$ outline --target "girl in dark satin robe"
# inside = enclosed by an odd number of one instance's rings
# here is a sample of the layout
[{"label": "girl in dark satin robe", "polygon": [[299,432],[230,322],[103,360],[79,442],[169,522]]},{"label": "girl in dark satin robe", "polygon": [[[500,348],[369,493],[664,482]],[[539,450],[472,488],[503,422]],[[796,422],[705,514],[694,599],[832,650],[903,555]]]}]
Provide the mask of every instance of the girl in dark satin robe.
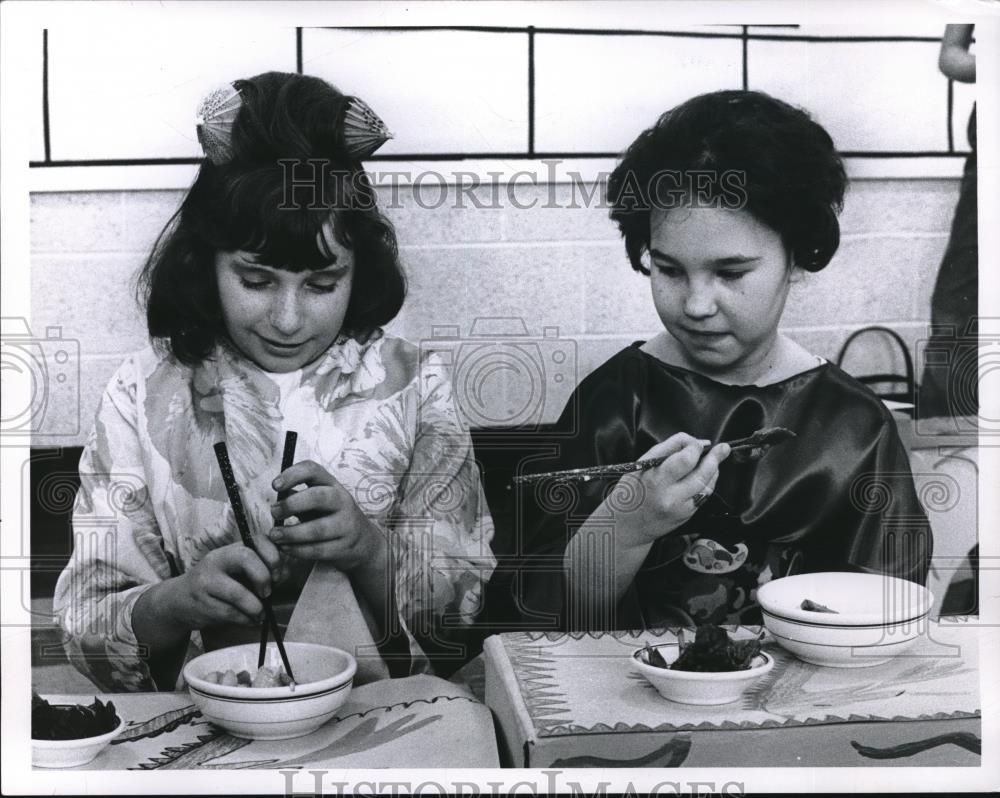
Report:
[{"label": "girl in dark satin robe", "polygon": [[[632,268],[650,276],[652,299],[665,329],[615,355],[583,380],[562,414],[552,441],[555,457],[533,459],[523,470],[535,472],[622,462],[668,455],[662,466],[620,477],[570,483],[543,481],[520,490],[518,502],[523,559],[512,586],[522,619],[538,628],[598,629],[705,623],[760,623],[756,589],[768,580],[793,573],[837,570],[885,573],[925,583],[931,550],[930,528],[914,490],[907,457],[889,412],[865,386],[784,336],[778,329],[791,283],[826,266],[839,246],[839,214],[847,178],[829,135],[804,112],[759,92],[725,91],[699,96],[666,113],[634,142],[608,181],[608,195]],[[754,458],[706,442],[733,440],[774,425],[792,430],[797,436]]]}]

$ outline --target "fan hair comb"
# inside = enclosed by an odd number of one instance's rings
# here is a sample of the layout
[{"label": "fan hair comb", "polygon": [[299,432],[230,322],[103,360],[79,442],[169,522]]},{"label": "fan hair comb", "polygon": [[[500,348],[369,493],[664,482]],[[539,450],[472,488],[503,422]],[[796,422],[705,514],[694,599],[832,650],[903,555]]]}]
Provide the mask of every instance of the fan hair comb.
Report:
[{"label": "fan hair comb", "polygon": [[[235,120],[242,106],[242,97],[234,86],[228,84],[209,92],[200,103],[196,119],[197,137],[208,160],[217,165],[225,164],[232,159],[232,131]],[[364,101],[356,97],[347,97],[338,128],[340,141],[336,143],[347,156],[355,160],[367,158],[392,137],[385,124]]]},{"label": "fan hair comb", "polygon": [[206,156],[214,165],[224,164],[232,158],[232,127],[242,105],[242,99],[238,90],[230,84],[212,90],[204,97],[199,106],[196,121],[197,137]]},{"label": "fan hair comb", "polygon": [[385,124],[364,101],[356,97],[349,97],[340,127],[344,152],[356,160],[367,158],[392,137]]}]

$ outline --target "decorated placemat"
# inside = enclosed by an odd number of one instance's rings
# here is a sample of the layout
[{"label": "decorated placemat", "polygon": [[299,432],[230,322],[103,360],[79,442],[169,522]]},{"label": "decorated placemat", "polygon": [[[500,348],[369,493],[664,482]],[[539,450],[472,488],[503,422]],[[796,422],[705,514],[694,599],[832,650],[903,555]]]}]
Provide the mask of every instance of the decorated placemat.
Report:
[{"label": "decorated placemat", "polygon": [[[234,737],[205,720],[186,693],[114,694],[100,698],[113,701],[119,715],[127,721],[127,727],[97,759],[80,769],[104,770],[241,769],[454,767],[487,768],[499,766],[493,725],[489,710],[465,689],[430,675],[378,682],[354,689],[335,717],[311,735],[282,741],[252,741]],[[94,696],[54,696],[49,699],[58,703],[90,703]]]},{"label": "decorated placemat", "polygon": [[[668,702],[631,666],[630,655],[646,643],[676,641],[675,630],[573,634],[520,632],[497,635],[486,641],[487,701],[500,719],[508,755],[515,764],[527,765],[534,746],[534,766],[615,766],[692,765],[693,742],[700,733],[702,744],[722,749],[726,762],[737,764],[749,758],[754,741],[747,732],[795,730],[796,746],[809,745],[784,764],[848,764],[852,758],[879,760],[905,759],[940,746],[960,754],[961,763],[973,765],[978,761],[980,700],[977,639],[973,625],[930,624],[926,634],[910,651],[883,665],[852,669],[822,668],[801,661],[767,640],[764,648],[776,659],[774,670],[743,695],[742,701],[718,706],[694,706]],[[947,727],[929,725],[926,733],[910,725],[903,735],[886,733],[890,727],[955,720]],[[877,735],[857,733],[856,724],[878,725]],[[941,764],[956,764],[955,756],[944,754]],[[773,756],[758,765],[780,764]],[[539,757],[543,746],[548,749],[544,762]],[[839,747],[839,761],[829,761]],[[802,733],[815,726],[814,734]]]}]

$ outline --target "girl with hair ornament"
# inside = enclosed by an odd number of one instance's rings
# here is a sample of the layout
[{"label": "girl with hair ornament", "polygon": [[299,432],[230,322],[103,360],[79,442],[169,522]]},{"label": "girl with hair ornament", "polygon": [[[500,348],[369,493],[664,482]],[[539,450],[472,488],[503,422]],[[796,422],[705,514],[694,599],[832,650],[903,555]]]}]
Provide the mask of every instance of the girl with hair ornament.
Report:
[{"label": "girl with hair ornament", "polygon": [[[140,282],[152,346],[126,359],[106,388],[80,464],[81,485],[73,520],[79,543],[56,588],[55,607],[71,661],[104,690],[175,690],[183,663],[214,643],[256,641],[266,596],[280,609],[292,607],[314,569],[333,569],[349,578],[349,590],[391,675],[430,672],[433,654],[447,649],[448,630],[470,626],[494,563],[490,548],[493,529],[467,432],[458,418],[445,363],[381,329],[400,311],[406,288],[393,227],[378,210],[375,192],[360,163],[388,138],[385,127],[367,106],[316,77],[270,72],[235,82],[205,99],[198,118],[198,135],[206,154],[196,179],[148,258]],[[254,550],[242,544],[212,449],[225,441],[253,532]],[[317,184],[288,180],[288,164],[314,167],[323,164]],[[282,440],[293,429],[299,437],[293,465],[282,472]],[[131,489],[127,501],[115,503],[122,478]],[[312,628],[342,621],[323,617]]]}]

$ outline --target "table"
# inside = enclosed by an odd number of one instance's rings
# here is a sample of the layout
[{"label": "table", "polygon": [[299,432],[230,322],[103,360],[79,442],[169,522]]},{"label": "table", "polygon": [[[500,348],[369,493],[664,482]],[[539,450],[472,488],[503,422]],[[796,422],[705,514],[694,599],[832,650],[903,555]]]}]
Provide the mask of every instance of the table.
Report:
[{"label": "table", "polygon": [[[205,720],[186,692],[99,694],[100,699],[113,701],[119,714],[126,722],[126,728],[99,757],[79,770],[267,769],[356,768],[498,768],[499,764],[491,712],[466,689],[433,676],[415,676],[356,687],[334,718],[312,734],[287,741],[251,741],[231,736]],[[92,703],[94,694],[84,695],[44,696],[54,703]]]},{"label": "table", "polygon": [[957,622],[930,623],[913,649],[883,665],[854,669],[821,668],[801,661],[767,640],[764,647],[777,659],[773,671],[743,696],[742,702],[714,707],[689,706],[666,701],[630,664],[630,654],[647,642],[676,641],[674,632],[541,633],[529,632],[505,633],[488,638],[485,645],[485,699],[498,718],[503,764],[518,767],[660,767],[917,766],[980,767],[981,739],[977,623],[957,618]]}]

